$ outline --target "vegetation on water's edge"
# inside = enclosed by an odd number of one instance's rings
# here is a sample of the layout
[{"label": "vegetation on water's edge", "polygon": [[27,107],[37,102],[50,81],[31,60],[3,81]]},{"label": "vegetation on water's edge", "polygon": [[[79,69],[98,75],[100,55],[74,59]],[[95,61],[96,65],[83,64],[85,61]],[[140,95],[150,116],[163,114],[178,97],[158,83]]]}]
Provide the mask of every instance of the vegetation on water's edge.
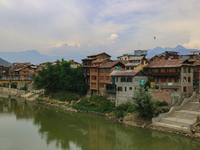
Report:
[{"label": "vegetation on water's edge", "polygon": [[81,66],[77,66],[77,68],[72,68],[71,65],[71,61],[66,61],[63,59],[60,61],[58,60],[55,65],[53,65],[49,63],[46,64],[46,67],[42,67],[44,68],[38,72],[38,76],[35,76],[34,78],[34,82],[37,88],[39,89],[43,88],[44,89],[48,92],[69,91],[71,91],[76,92],[83,95],[86,94],[87,91],[89,87],[88,86],[84,81],[83,70]]},{"label": "vegetation on water's edge", "polygon": [[[72,100],[76,103],[74,104],[73,102],[72,108],[79,110],[88,112],[91,111],[102,113],[110,113],[114,114],[118,118],[126,116],[129,113],[138,113],[141,117],[150,119],[151,118],[157,116],[161,113],[164,113],[169,111],[168,105],[166,101],[160,102],[162,101],[154,100],[151,94],[146,91],[142,88],[140,88],[138,92],[135,92],[136,96],[133,100],[133,103],[120,104],[119,106],[115,106],[115,103],[111,102],[110,100],[103,96],[97,95],[92,96],[88,98],[86,97],[82,97],[78,94],[74,92],[69,91],[65,91],[54,93],[48,93],[49,99],[50,100],[59,100],[59,102],[55,101],[51,101],[51,104],[55,104],[69,106]],[[42,99],[43,98],[38,98],[37,101],[42,102],[46,101]]]}]

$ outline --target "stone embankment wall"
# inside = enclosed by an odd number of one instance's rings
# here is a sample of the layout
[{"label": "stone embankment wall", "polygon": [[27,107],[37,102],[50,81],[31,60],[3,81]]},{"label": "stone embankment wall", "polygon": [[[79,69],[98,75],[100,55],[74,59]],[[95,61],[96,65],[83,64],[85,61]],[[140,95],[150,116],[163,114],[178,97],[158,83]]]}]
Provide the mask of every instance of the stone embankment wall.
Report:
[{"label": "stone embankment wall", "polygon": [[20,97],[20,96],[25,94],[26,92],[27,91],[21,90],[19,90],[11,88],[9,89],[10,88],[0,87],[0,93],[3,93],[11,96],[15,96]]}]

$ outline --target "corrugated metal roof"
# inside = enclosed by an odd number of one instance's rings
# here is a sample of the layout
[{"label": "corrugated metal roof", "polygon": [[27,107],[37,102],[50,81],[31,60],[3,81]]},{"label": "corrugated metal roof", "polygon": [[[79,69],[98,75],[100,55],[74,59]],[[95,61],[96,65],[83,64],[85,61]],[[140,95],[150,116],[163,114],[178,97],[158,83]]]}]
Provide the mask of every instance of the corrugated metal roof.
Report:
[{"label": "corrugated metal roof", "polygon": [[171,67],[178,67],[182,66],[184,61],[186,60],[184,59],[175,59],[171,60],[161,60],[149,62],[151,63],[145,67],[156,68]]},{"label": "corrugated metal roof", "polygon": [[130,60],[140,60],[145,56],[133,56],[128,59]]},{"label": "corrugated metal roof", "polygon": [[124,65],[126,66],[137,66],[141,63],[128,63],[126,64]]},{"label": "corrugated metal roof", "polygon": [[[142,70],[127,70],[125,71],[115,70],[109,75],[114,76],[134,76],[140,72]],[[115,72],[114,73],[114,71],[115,71]]]}]

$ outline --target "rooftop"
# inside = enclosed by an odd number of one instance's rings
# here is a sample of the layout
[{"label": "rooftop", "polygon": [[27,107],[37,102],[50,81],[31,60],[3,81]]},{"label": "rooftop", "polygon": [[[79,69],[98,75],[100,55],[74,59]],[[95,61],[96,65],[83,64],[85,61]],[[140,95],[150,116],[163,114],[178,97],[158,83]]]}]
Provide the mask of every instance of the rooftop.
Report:
[{"label": "rooftop", "polygon": [[185,64],[182,64],[187,60],[185,59],[173,59],[171,60],[161,60],[149,62],[151,63],[145,67],[157,68],[170,67],[179,67]]},{"label": "rooftop", "polygon": [[143,71],[139,70],[127,70],[125,71],[115,70],[109,75],[112,76],[134,76],[138,74],[138,73]]}]

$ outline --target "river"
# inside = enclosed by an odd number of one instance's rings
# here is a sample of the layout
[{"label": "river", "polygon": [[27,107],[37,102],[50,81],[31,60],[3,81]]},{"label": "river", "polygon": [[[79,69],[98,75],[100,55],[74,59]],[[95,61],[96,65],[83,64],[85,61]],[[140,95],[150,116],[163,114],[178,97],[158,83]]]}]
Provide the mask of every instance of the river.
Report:
[{"label": "river", "polygon": [[200,140],[172,134],[153,131],[146,129],[127,127],[103,118],[96,116],[83,114],[66,112],[32,103],[22,100],[11,99],[0,97],[0,150],[200,150]]}]

